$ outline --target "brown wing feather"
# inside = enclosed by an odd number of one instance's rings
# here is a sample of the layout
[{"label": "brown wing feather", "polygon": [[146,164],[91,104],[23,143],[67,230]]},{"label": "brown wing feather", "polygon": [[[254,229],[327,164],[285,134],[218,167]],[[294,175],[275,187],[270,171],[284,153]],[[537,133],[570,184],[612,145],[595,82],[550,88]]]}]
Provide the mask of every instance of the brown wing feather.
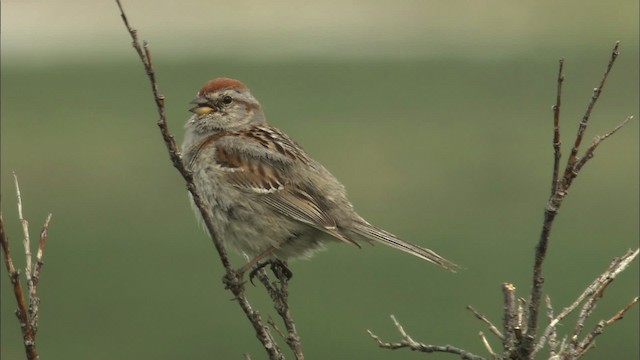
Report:
[{"label": "brown wing feather", "polygon": [[[278,167],[272,162],[258,156],[253,156],[246,149],[242,152],[216,144],[215,149],[215,159],[218,166],[222,169],[227,171],[225,175],[229,182],[240,188],[263,196],[264,201],[275,210],[284,215],[301,222],[308,224],[333,236],[343,241],[361,247],[356,242],[344,236],[337,228],[335,219],[321,206],[321,202],[316,199],[306,191],[290,181],[283,176],[284,168],[280,163]],[[263,147],[285,156],[293,161],[307,161],[308,157],[284,135],[271,129],[267,132],[255,127],[249,132],[230,134],[224,136],[239,136],[254,141]]]},{"label": "brown wing feather", "polygon": [[285,182],[280,174],[276,169],[254,159],[241,158],[237,153],[226,150],[220,146],[216,146],[215,155],[215,159],[218,165],[223,169],[229,171],[226,175],[229,181],[239,187],[252,190],[252,191],[265,194],[274,192],[283,189]]}]

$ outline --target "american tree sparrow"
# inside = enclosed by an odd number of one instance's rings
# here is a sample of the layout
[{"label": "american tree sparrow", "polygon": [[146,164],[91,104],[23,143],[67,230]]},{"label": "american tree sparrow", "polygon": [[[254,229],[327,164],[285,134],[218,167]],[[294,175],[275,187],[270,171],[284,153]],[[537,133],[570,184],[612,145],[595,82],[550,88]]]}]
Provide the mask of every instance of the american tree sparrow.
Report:
[{"label": "american tree sparrow", "polygon": [[[310,256],[329,240],[337,240],[360,247],[358,241],[377,241],[451,270],[458,267],[431,250],[409,243],[386,231],[371,225],[355,212],[343,185],[324,167],[312,158],[293,140],[281,131],[267,124],[261,105],[242,82],[227,78],[218,78],[209,81],[199,90],[191,110],[193,114],[186,124],[186,132],[182,149],[186,167],[193,172],[194,183],[211,213],[214,227],[227,246],[246,254],[253,260],[243,267],[243,271],[263,260],[282,260]],[[201,214],[195,209],[197,218]]]}]

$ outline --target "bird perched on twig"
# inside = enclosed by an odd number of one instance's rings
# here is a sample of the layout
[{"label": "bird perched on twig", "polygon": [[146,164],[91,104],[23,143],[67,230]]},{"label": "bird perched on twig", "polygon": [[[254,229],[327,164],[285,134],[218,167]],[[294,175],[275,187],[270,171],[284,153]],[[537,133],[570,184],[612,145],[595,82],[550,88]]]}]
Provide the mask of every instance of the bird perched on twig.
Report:
[{"label": "bird perched on twig", "polygon": [[[208,81],[199,91],[190,110],[193,114],[187,122],[185,138],[182,148],[185,165],[193,174],[194,183],[205,204],[210,211],[214,227],[227,246],[244,253],[252,259],[240,272],[247,270],[262,260],[282,260],[310,256],[325,243],[333,239],[360,247],[358,241],[377,241],[451,270],[455,270],[457,266],[431,250],[409,243],[386,231],[371,225],[356,213],[346,194],[344,186],[324,167],[310,156],[293,140],[284,133],[268,124],[260,104],[242,82],[228,78],[219,78]],[[196,216],[201,217],[196,208]]]}]

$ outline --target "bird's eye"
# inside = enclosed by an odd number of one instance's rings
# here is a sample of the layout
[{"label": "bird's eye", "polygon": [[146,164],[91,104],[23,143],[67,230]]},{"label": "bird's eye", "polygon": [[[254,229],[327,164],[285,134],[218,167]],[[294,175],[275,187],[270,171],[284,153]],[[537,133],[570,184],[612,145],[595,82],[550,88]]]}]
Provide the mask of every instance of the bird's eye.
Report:
[{"label": "bird's eye", "polygon": [[222,102],[227,105],[232,103],[233,102],[233,98],[230,96],[225,96],[222,98]]}]

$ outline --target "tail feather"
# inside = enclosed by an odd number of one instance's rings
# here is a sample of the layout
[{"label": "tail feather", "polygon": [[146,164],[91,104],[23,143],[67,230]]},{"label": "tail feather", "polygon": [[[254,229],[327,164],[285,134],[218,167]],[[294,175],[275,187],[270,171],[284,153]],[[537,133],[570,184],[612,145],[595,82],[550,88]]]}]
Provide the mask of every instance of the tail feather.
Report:
[{"label": "tail feather", "polygon": [[355,233],[368,239],[375,240],[384,244],[431,262],[453,272],[454,272],[460,267],[452,262],[444,258],[433,251],[407,242],[390,233],[378,228],[377,228],[363,220],[354,222],[354,225],[352,229]]}]

